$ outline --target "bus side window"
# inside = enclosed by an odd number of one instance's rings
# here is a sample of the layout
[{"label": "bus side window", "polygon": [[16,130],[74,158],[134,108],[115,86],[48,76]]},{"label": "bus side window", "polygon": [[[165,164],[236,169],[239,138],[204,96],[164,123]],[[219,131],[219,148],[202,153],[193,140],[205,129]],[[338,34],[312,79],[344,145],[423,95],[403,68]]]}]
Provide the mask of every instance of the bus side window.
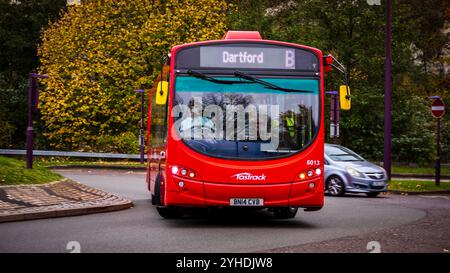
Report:
[{"label": "bus side window", "polygon": [[165,129],[164,127],[166,123],[166,109],[165,105],[161,105],[157,104],[155,100],[152,100],[151,120],[150,129],[150,147],[153,149],[163,148],[164,145]]},{"label": "bus side window", "polygon": [[[168,121],[169,115],[168,116],[169,103],[168,98],[169,96],[167,94],[167,97],[165,107],[164,128],[165,126],[164,137],[164,143],[168,142],[167,141],[168,131]],[[167,70],[165,78],[166,81],[168,86],[168,91],[167,91],[169,94],[170,78],[169,67],[169,63],[168,61],[166,65],[167,69]]]},{"label": "bus side window", "polygon": [[[151,113],[150,136],[150,149],[162,150],[165,148],[165,144],[167,139],[168,125],[168,116],[169,80],[170,76],[168,62],[166,62],[161,69],[161,74],[157,76],[153,88],[152,96],[153,96],[151,108],[152,109]],[[165,94],[161,94],[162,91]]]}]

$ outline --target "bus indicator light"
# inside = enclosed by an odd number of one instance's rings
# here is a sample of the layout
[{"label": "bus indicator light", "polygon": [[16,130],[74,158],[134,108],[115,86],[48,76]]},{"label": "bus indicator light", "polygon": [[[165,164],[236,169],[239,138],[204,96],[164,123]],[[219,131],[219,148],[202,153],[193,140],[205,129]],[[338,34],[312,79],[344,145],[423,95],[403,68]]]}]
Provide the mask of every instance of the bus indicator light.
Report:
[{"label": "bus indicator light", "polygon": [[303,173],[302,172],[299,176],[300,179],[305,179],[306,175]]},{"label": "bus indicator light", "polygon": [[195,173],[194,172],[190,172],[189,175],[190,178],[194,178],[195,177]]}]

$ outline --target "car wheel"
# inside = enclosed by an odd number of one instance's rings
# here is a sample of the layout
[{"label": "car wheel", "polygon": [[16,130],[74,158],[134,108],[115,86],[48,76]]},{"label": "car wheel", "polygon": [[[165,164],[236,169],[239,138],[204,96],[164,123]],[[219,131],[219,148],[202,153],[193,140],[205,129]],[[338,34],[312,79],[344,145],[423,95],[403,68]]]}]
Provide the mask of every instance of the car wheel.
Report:
[{"label": "car wheel", "polygon": [[327,181],[327,189],[330,195],[335,196],[343,196],[345,193],[345,187],[344,183],[340,177],[336,176],[331,176]]},{"label": "car wheel", "polygon": [[276,218],[281,219],[288,219],[293,218],[296,216],[298,209],[297,207],[282,207],[278,208],[274,208],[274,214]]},{"label": "car wheel", "polygon": [[369,197],[375,197],[379,195],[379,192],[370,192],[365,194]]},{"label": "car wheel", "polygon": [[179,208],[173,207],[169,207],[157,206],[156,208],[160,216],[166,219],[174,219],[181,218],[183,215],[183,211]]}]

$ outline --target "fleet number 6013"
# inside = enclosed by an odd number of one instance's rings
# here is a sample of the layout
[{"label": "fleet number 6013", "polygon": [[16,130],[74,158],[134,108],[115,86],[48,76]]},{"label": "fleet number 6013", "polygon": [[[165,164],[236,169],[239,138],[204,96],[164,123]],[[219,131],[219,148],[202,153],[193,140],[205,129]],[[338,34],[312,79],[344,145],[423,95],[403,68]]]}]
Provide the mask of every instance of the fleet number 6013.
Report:
[{"label": "fleet number 6013", "polygon": [[320,160],[307,160],[306,164],[309,166],[315,166],[320,165]]}]

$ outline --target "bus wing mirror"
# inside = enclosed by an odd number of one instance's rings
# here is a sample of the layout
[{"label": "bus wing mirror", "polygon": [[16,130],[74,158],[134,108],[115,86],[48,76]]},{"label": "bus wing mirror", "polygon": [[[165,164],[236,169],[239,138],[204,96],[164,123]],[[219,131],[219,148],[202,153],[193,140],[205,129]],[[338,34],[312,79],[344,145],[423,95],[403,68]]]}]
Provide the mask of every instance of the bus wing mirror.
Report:
[{"label": "bus wing mirror", "polygon": [[160,81],[158,84],[157,88],[156,97],[156,105],[165,105],[167,101],[168,91],[168,82],[166,81]]},{"label": "bus wing mirror", "polygon": [[351,108],[351,104],[350,87],[347,85],[341,85],[340,88],[339,92],[340,102],[340,108],[343,110],[350,110]]}]

